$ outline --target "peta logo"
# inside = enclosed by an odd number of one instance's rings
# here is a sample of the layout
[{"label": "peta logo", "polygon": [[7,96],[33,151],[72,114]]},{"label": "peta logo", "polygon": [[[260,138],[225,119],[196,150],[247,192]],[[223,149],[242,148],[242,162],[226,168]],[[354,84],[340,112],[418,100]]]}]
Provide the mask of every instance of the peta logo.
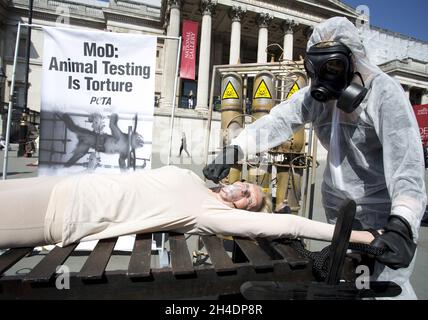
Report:
[{"label": "peta logo", "polygon": [[111,105],[111,97],[91,97],[90,104],[93,105]]}]

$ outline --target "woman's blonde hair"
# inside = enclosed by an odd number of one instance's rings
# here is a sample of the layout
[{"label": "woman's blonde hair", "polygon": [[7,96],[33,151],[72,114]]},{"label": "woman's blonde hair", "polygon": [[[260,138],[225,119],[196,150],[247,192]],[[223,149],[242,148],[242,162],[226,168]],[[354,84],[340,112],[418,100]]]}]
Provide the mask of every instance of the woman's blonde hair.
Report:
[{"label": "woman's blonde hair", "polygon": [[262,198],[262,202],[259,209],[258,208],[257,212],[261,212],[272,213],[273,207],[272,201],[270,195],[271,194],[266,194],[261,191],[261,187],[260,190],[263,196]]}]

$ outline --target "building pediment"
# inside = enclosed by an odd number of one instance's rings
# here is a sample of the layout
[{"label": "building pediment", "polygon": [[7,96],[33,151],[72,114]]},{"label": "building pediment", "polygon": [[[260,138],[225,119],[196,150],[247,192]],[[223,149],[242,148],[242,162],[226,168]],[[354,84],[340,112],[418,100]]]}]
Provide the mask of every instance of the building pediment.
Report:
[{"label": "building pediment", "polygon": [[402,60],[395,59],[391,61],[384,63],[379,66],[384,72],[392,76],[399,76],[408,79],[416,81],[420,81],[424,82],[425,86],[428,86],[428,62],[419,61],[414,59],[407,58]]},{"label": "building pediment", "polygon": [[358,15],[356,9],[346,4],[339,0],[322,0],[316,2],[318,2],[324,3],[322,4],[332,9],[340,11],[345,15],[345,14],[349,14],[354,16],[357,17]]},{"label": "building pediment", "polygon": [[[290,19],[294,20],[302,25],[308,25],[313,26],[329,18],[336,16],[343,16],[354,22],[358,16],[357,11],[351,7],[338,0],[262,0],[212,0],[216,5],[216,14],[212,17],[215,19],[218,17],[227,19],[227,12],[232,7],[242,7],[250,16],[261,12],[269,14],[280,20]],[[200,9],[200,4],[201,0],[181,0],[179,3],[183,18],[196,21],[200,21],[202,17]],[[168,0],[162,0],[162,12],[161,16],[167,16],[169,4]]]},{"label": "building pediment", "polygon": [[[290,2],[295,2],[305,7],[305,11],[322,14],[325,18],[336,16],[343,16],[348,18],[353,21],[354,21],[359,15],[355,9],[346,4],[341,1],[337,0],[295,0]],[[291,1],[281,1],[287,4]]]}]

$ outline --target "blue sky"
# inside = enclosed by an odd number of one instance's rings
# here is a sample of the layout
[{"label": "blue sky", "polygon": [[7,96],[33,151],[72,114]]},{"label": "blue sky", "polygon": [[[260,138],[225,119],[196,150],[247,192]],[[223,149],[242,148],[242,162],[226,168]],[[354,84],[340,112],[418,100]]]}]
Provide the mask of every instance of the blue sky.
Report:
[{"label": "blue sky", "polygon": [[419,39],[428,42],[428,0],[343,0],[341,1],[355,8],[359,5],[367,5],[370,10],[370,23],[375,26]]}]

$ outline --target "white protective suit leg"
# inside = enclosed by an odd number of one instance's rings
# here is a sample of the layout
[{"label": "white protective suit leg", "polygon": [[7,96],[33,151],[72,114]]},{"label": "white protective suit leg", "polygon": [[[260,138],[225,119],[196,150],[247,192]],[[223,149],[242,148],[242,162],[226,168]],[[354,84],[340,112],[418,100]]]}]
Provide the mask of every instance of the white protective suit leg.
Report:
[{"label": "white protective suit leg", "polygon": [[414,290],[409,280],[414,268],[416,258],[417,250],[413,259],[410,265],[406,268],[402,268],[394,270],[382,264],[378,263],[375,264],[374,272],[371,278],[374,281],[391,281],[399,285],[402,289],[401,294],[395,297],[391,298],[378,298],[378,300],[388,300],[392,299],[409,300],[416,300],[418,299]]}]

